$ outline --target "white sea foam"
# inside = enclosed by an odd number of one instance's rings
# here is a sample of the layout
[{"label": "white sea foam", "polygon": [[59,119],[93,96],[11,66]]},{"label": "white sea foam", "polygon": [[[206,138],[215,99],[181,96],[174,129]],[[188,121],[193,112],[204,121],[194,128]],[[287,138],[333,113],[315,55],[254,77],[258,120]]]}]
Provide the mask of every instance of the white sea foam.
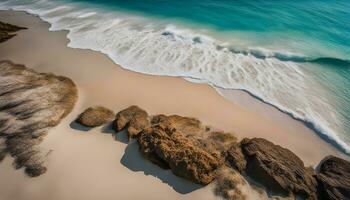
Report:
[{"label": "white sea foam", "polygon": [[350,153],[350,147],[341,139],[342,125],[338,117],[335,113],[335,109],[327,92],[320,87],[314,79],[305,72],[298,61],[305,61],[305,56],[295,54],[270,51],[260,48],[236,49],[234,45],[205,34],[185,27],[143,17],[116,11],[107,11],[81,4],[66,3],[62,5],[56,1],[44,0],[10,0],[0,3],[0,9],[7,9],[22,10],[38,15],[44,20],[51,24],[50,31],[68,30],[69,47],[76,48],[90,49],[107,54],[112,60],[127,69],[148,74],[176,76],[180,76],[192,81],[208,83],[218,89],[239,89],[244,90],[300,120],[312,124],[321,137],[332,143],[345,152]]}]

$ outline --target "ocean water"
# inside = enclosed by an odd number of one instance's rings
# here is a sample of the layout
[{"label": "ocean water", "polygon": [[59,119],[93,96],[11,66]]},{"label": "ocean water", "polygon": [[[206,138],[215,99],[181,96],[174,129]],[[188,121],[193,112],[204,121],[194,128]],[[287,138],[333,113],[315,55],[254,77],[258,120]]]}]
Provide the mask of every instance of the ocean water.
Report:
[{"label": "ocean water", "polygon": [[310,0],[306,1],[296,0],[177,0],[46,0],[0,0],[0,9],[22,10],[39,16],[52,25],[50,30],[68,30],[69,46],[75,48],[92,49],[106,54],[115,62],[130,70],[155,75],[180,76],[190,81],[207,83],[216,88],[218,92],[227,98],[224,94],[231,90],[243,90],[268,104],[272,105],[315,130],[318,135],[345,153],[350,155],[350,0]]}]

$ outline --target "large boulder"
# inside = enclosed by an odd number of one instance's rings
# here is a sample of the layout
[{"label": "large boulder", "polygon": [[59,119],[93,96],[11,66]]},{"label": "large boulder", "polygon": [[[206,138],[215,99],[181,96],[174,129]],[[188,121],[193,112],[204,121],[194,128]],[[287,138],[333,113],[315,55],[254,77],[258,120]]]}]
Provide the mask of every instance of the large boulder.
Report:
[{"label": "large boulder", "polygon": [[319,172],[317,177],[319,184],[320,192],[319,190],[320,199],[329,200],[350,200],[350,162],[343,159],[332,156],[327,156],[319,166]]},{"label": "large boulder", "polygon": [[146,129],[150,126],[149,117],[147,112],[137,106],[134,105],[127,108],[117,113],[116,118],[113,124],[113,129],[118,132],[127,127],[129,138],[134,138],[138,137],[141,132]]},{"label": "large boulder", "polygon": [[[167,116],[162,114],[149,117],[147,112],[136,106],[132,106],[119,112],[114,123],[114,130],[119,131],[127,127],[130,138],[131,137],[137,138],[141,151],[144,157],[159,166],[165,169],[171,169],[174,174],[183,177],[196,183],[205,185],[211,182],[216,177],[215,173],[218,168],[225,163],[225,159],[227,155],[227,150],[235,148],[240,149],[236,138],[233,134],[220,131],[211,131],[209,127],[203,126],[198,119],[176,115]],[[244,159],[237,160],[237,165],[241,166]],[[241,151],[238,155],[243,157]]]},{"label": "large boulder", "polygon": [[100,106],[95,106],[97,107],[91,107],[87,109],[82,113],[80,115],[77,119],[76,121],[81,124],[88,127],[93,127],[100,126],[113,120],[115,116],[114,112],[104,107]]},{"label": "large boulder", "polygon": [[243,139],[241,142],[241,147],[244,155],[245,155],[247,162],[246,170],[247,174],[259,182],[263,184],[272,192],[293,196],[297,195],[305,199],[316,199],[316,180],[314,177],[313,169],[309,168],[305,168],[303,161],[292,152],[289,150],[278,145],[276,145],[269,141],[261,138],[255,138],[251,139]]},{"label": "large boulder", "polygon": [[169,167],[174,174],[192,181],[199,184],[205,185],[210,183],[215,177],[215,171],[222,163],[218,158],[212,155],[202,148],[199,142],[191,137],[187,137],[181,132],[168,126],[156,125],[146,131],[143,131],[141,135],[138,139],[138,144],[139,142],[141,152],[149,159],[153,162],[163,167]]},{"label": "large boulder", "polygon": [[178,131],[188,138],[194,139],[199,143],[201,147],[211,154],[214,155],[224,161],[225,159],[226,153],[232,144],[237,144],[237,138],[233,134],[220,131],[213,131],[207,126],[203,126],[201,122],[197,118],[187,117],[176,115],[172,115],[168,116],[161,114],[159,115],[153,116],[151,122],[152,126],[158,125],[174,131]]},{"label": "large boulder", "polygon": [[216,154],[224,159],[226,152],[232,144],[237,144],[237,138],[233,134],[220,131],[211,131],[209,127],[202,125],[201,121],[195,118],[176,115],[172,115],[168,116],[160,114],[152,117],[151,123],[154,127],[154,125],[158,125],[166,128],[175,131],[175,130],[180,132],[187,137],[197,140],[203,148],[207,151],[212,154]]}]

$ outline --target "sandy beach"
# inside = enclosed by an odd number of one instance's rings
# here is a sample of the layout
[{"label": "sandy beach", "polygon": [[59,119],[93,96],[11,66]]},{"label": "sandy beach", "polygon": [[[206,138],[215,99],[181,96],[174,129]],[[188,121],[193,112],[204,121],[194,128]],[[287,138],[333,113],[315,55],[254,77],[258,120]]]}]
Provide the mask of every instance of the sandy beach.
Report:
[{"label": "sandy beach", "polygon": [[306,165],[316,166],[321,159],[328,155],[342,156],[334,147],[324,141],[313,131],[300,122],[270,106],[264,104],[241,91],[236,92],[237,97],[245,106],[226,100],[208,85],[191,83],[180,78],[145,75],[125,70],[110,60],[106,55],[89,50],[67,48],[68,41],[66,37],[67,32],[49,32],[50,25],[36,17],[23,12],[5,11],[0,11],[0,20],[29,28],[18,32],[17,36],[4,43],[0,44],[0,60],[10,60],[16,63],[23,64],[40,72],[49,72],[69,77],[77,84],[79,92],[79,99],[73,111],[56,127],[51,130],[41,146],[45,149],[52,150],[48,158],[47,173],[37,178],[28,178],[22,170],[14,170],[11,164],[13,159],[7,156],[0,166],[0,199],[8,200],[13,199],[52,199],[159,199],[217,199],[212,192],[212,186],[201,187],[175,176],[169,171],[162,170],[143,158],[138,152],[136,143],[127,144],[125,135],[119,134],[117,138],[113,138],[110,128],[106,127],[85,130],[72,122],[86,107],[97,105],[102,105],[116,112],[131,105],[138,105],[152,114],[162,113],[167,114],[175,114],[194,117],[211,126],[234,134],[241,139],[245,137],[262,137],[291,150],[303,160]]}]

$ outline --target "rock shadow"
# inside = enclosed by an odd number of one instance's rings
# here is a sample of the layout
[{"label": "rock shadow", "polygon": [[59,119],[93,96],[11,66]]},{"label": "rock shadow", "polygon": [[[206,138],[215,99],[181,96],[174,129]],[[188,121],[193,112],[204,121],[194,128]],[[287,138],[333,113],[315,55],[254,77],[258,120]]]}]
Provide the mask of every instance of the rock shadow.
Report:
[{"label": "rock shadow", "polygon": [[128,144],[129,142],[127,131],[126,129],[121,130],[123,131],[118,132],[114,131],[112,127],[112,122],[109,123],[102,127],[102,133],[109,134],[111,134],[113,138],[117,141],[121,142],[125,144]]},{"label": "rock shadow", "polygon": [[131,142],[126,148],[123,156],[120,162],[123,165],[134,172],[143,171],[145,175],[150,175],[155,177],[159,179],[164,183],[168,184],[171,187],[177,192],[182,194],[186,194],[194,191],[203,187],[203,186],[191,182],[185,179],[175,176],[170,170],[166,170],[162,169],[144,158],[139,151],[139,147],[136,141]]},{"label": "rock shadow", "polygon": [[81,131],[85,131],[86,132],[91,130],[93,128],[91,127],[87,127],[76,122],[76,120],[75,120],[71,122],[69,126],[70,126],[70,128]]}]

